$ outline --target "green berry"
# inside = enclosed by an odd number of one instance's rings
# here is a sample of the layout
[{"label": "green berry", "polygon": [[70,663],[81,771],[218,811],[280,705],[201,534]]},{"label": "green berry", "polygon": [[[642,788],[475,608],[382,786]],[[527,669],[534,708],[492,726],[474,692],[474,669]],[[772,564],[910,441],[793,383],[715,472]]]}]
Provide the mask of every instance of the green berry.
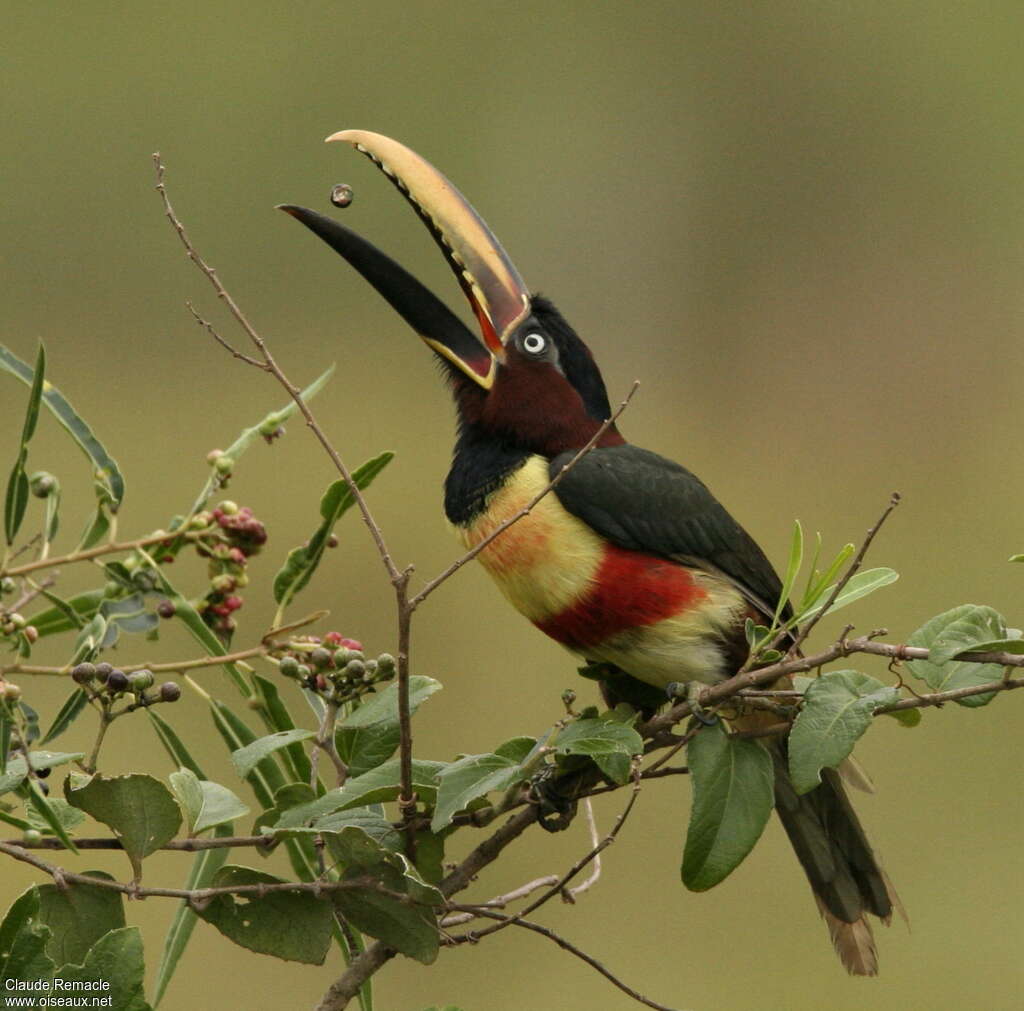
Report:
[{"label": "green berry", "polygon": [[153,673],[147,669],[141,669],[131,673],[128,677],[128,681],[131,691],[136,694],[140,694],[153,685],[154,681]]},{"label": "green berry", "polygon": [[20,686],[10,682],[4,682],[2,696],[7,701],[17,701],[21,698],[22,692]]},{"label": "green berry", "polygon": [[383,653],[378,656],[377,661],[378,667],[383,671],[394,670],[396,666],[396,660],[390,653]]},{"label": "green berry", "polygon": [[4,577],[0,582],[0,595],[7,595],[11,593],[15,590],[16,586],[15,580],[10,577]]},{"label": "green berry", "polygon": [[289,678],[294,678],[298,676],[298,671],[299,665],[297,659],[291,656],[285,656],[279,662],[279,673],[283,676]]},{"label": "green berry", "polygon": [[361,659],[352,659],[346,665],[344,669],[344,674],[348,677],[354,679],[362,678],[366,670],[366,665]]},{"label": "green berry", "polygon": [[30,846],[37,845],[41,842],[43,837],[42,832],[37,829],[26,829],[23,834],[22,838],[23,844]]},{"label": "green berry", "polygon": [[310,660],[313,666],[320,669],[326,668],[332,664],[333,656],[331,652],[322,647],[318,647],[310,653]]},{"label": "green berry", "polygon": [[215,460],[214,465],[217,472],[222,475],[228,475],[232,472],[234,465],[234,461],[232,457],[222,454]]}]

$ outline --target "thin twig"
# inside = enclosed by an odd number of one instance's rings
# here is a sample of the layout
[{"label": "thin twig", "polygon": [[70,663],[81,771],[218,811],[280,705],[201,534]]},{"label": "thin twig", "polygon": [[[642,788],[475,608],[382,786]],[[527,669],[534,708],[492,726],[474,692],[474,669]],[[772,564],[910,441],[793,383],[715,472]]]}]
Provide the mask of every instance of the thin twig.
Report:
[{"label": "thin twig", "polygon": [[0,574],[4,576],[15,577],[40,569],[53,567],[92,559],[107,554],[133,550],[176,538],[182,538],[189,541],[193,541],[205,535],[207,531],[192,531],[187,533],[177,532],[161,532],[131,541],[123,542],[110,542],[86,550],[78,551],[62,556],[39,560],[6,570]]},{"label": "thin twig", "polygon": [[[479,909],[476,915],[499,921],[498,927],[515,925],[542,935],[588,964],[620,990],[634,1000],[657,1011],[675,1011],[670,1007],[652,1000],[626,984],[596,959],[548,927],[514,916],[509,916],[488,910]],[[459,944],[475,941],[479,935],[475,936],[467,934],[455,939],[452,943]]]}]

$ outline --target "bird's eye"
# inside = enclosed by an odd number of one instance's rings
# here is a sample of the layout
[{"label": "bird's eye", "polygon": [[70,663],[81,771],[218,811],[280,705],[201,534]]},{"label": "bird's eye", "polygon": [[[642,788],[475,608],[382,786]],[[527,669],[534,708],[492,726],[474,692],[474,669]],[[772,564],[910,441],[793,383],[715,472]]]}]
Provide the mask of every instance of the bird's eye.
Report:
[{"label": "bird's eye", "polygon": [[522,347],[524,351],[533,356],[538,356],[544,353],[547,348],[547,341],[545,337],[538,333],[528,333],[522,340]]}]

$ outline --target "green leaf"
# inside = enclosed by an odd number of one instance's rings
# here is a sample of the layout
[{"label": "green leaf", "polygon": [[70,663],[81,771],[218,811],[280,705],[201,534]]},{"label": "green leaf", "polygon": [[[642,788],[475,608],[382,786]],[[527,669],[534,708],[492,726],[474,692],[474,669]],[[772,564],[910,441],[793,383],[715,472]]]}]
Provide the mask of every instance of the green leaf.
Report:
[{"label": "green leaf", "polygon": [[[71,618],[63,606],[56,605],[34,615],[27,621],[38,630],[40,638],[67,631],[73,628],[81,629],[85,623],[95,615],[104,598],[103,589],[85,592],[62,602],[70,607],[76,617]],[[47,594],[48,599],[53,599]]]},{"label": "green leaf", "polygon": [[917,727],[922,721],[922,715],[919,708],[898,710],[882,714],[896,720],[900,725],[909,728]]},{"label": "green leaf", "polygon": [[23,893],[9,908],[0,926],[0,979],[9,987],[8,981],[31,982],[49,977],[55,965],[45,951],[53,933],[39,918],[40,901],[37,887],[33,886]]},{"label": "green leaf", "polygon": [[199,779],[190,769],[182,768],[169,776],[172,791],[185,817],[190,835],[197,835],[209,828],[243,817],[249,813],[249,809],[231,790],[217,783]]},{"label": "green leaf", "polygon": [[[237,715],[224,704],[216,700],[211,700],[211,713],[216,727],[232,752],[237,751],[256,740],[255,734],[251,730]],[[285,784],[285,779],[279,767],[272,757],[268,757],[257,763],[246,779],[252,788],[261,806],[265,808],[272,806],[274,793]]]},{"label": "green leaf", "polygon": [[800,610],[802,612],[824,598],[825,600],[831,592],[831,585],[842,568],[854,554],[855,546],[851,543],[846,543],[823,574],[816,571],[817,560],[821,545],[821,534],[817,534],[815,556]]},{"label": "green leaf", "polygon": [[1006,627],[1004,618],[990,606],[966,605],[951,612],[946,613],[950,620],[944,621],[931,640],[929,661],[933,664],[941,666],[963,652],[976,649],[993,641],[1004,641],[1006,634]]},{"label": "green leaf", "polygon": [[[284,607],[305,587],[319,564],[334,526],[340,517],[356,502],[345,480],[339,479],[330,485],[320,501],[321,524],[306,544],[292,550],[274,579],[273,590],[275,602]],[[351,475],[353,481],[360,490],[366,489],[395,455],[387,450],[358,468]]]},{"label": "green leaf", "polygon": [[[931,650],[938,646],[937,656],[947,658],[941,661],[932,656],[927,660],[910,660],[907,665],[912,674],[926,683],[933,692],[942,692],[984,684],[997,679],[999,668],[995,665],[951,659],[958,653],[975,647],[970,643],[993,641],[1005,635],[1005,626],[1000,615],[990,608],[966,603],[932,618],[908,639],[908,645]],[[992,700],[995,693],[985,693],[958,700],[959,704],[970,708],[983,706]],[[985,630],[1000,629],[993,633]]]},{"label": "green leaf", "polygon": [[[0,795],[15,789],[20,785],[27,775],[28,768],[23,754],[8,760],[5,773],[0,776]],[[37,770],[50,769],[84,757],[84,753],[62,753],[46,751],[31,751],[29,756],[32,769]]]},{"label": "green leaf", "polygon": [[[236,944],[256,952],[307,964],[323,964],[331,938],[332,909],[329,902],[308,892],[278,891],[260,896],[254,893],[242,895],[224,894],[215,896],[198,914]],[[212,881],[212,887],[231,887],[249,885],[285,883],[283,879],[250,868],[227,864],[219,870]]]},{"label": "green leaf", "polygon": [[86,692],[81,688],[76,687],[65,701],[47,732],[40,740],[40,744],[46,744],[62,734],[81,713],[87,707],[88,699]]},{"label": "green leaf", "polygon": [[277,732],[255,740],[232,753],[231,760],[238,774],[244,778],[250,774],[257,764],[275,752],[293,743],[307,740],[316,736],[316,731],[300,728]]},{"label": "green leaf", "polygon": [[786,573],[773,618],[772,625],[776,625],[789,599],[803,560],[804,541],[802,527],[799,520],[795,520],[791,543],[791,548]]},{"label": "green leaf", "polygon": [[[104,982],[109,988],[102,991],[104,1006],[115,1008],[119,1011],[151,1011],[151,1006],[145,999],[143,989],[144,975],[143,943],[139,927],[123,927],[106,932],[89,950],[82,965],[65,964],[55,975],[67,984]],[[96,995],[90,994],[90,1001]]]},{"label": "green leaf", "polygon": [[[154,985],[153,1006],[159,1004],[186,948],[198,918],[191,906],[184,902],[178,905],[174,918],[165,938],[163,950]],[[229,851],[227,847],[198,852],[195,856],[185,886],[188,891],[208,887],[216,874],[226,861]],[[228,836],[231,830],[226,826],[218,826],[214,831],[215,836]]]},{"label": "green leaf", "polygon": [[96,505],[94,513],[87,523],[80,538],[77,550],[84,551],[96,545],[105,538],[111,527],[111,521],[107,503],[101,498]]},{"label": "green leaf", "polygon": [[789,739],[789,770],[796,792],[802,794],[814,789],[820,782],[820,770],[824,767],[836,768],[852,751],[855,743],[871,724],[874,710],[899,700],[899,688],[886,685],[874,678],[853,670],[841,670],[826,673],[811,681],[805,690],[803,706],[793,725]]},{"label": "green leaf", "polygon": [[95,774],[83,787],[74,788],[69,780],[65,782],[65,796],[68,801],[111,829],[120,841],[131,862],[135,879],[141,878],[141,860],[160,848],[174,837],[182,822],[181,813],[170,792],[160,781],[145,773],[110,778]]},{"label": "green leaf", "polygon": [[[295,724],[287,707],[281,698],[277,687],[274,683],[259,675],[252,674],[252,682],[255,696],[261,704],[258,711],[268,729],[273,732],[291,730],[295,728]],[[310,781],[312,770],[310,760],[300,741],[287,746],[283,751],[281,757],[285,760],[290,776],[297,781],[306,783]]]},{"label": "green leaf", "polygon": [[[380,765],[393,755],[400,742],[397,683],[391,683],[340,721],[335,734],[335,742],[339,755],[348,767],[351,776],[357,777]],[[409,705],[410,715],[414,714],[423,702],[442,687],[439,681],[421,675],[412,675],[409,679]]]},{"label": "green leaf", "polygon": [[[51,929],[52,936],[47,946],[47,953],[58,966],[73,963],[81,964],[92,946],[107,932],[126,926],[121,893],[98,885],[66,882],[62,888],[52,884],[38,886],[40,905],[39,919]],[[85,871],[87,876],[110,881],[115,880],[104,871]]]},{"label": "green leaf", "polygon": [[[55,386],[44,382],[41,400],[91,460],[98,493],[110,503],[115,511],[122,501],[124,493],[124,481],[116,462],[111,458],[89,427]],[[30,386],[35,382],[36,372],[4,346],[0,344],[0,368],[14,375]]]},{"label": "green leaf", "polygon": [[[394,851],[401,850],[403,843],[403,837],[381,813],[378,807],[366,806],[332,813],[313,820],[309,825],[292,827],[283,829],[264,829],[264,833],[279,838],[283,838],[306,835],[310,836],[321,835],[330,836],[345,832],[346,829],[356,828],[367,835],[383,848]],[[344,862],[344,853],[333,853],[333,846],[332,852],[336,861]],[[337,840],[328,839],[328,844],[336,844]]]},{"label": "green leaf", "polygon": [[29,780],[20,787],[18,793],[49,828],[54,835],[73,853],[78,854],[78,849],[68,833],[60,816],[49,799],[43,792],[38,782]]},{"label": "green leaf", "polygon": [[0,778],[7,772],[7,763],[14,722],[5,702],[0,702]]},{"label": "green leaf", "polygon": [[598,718],[577,720],[560,732],[555,743],[557,753],[569,755],[584,755],[592,757],[617,754],[631,756],[643,753],[643,743],[638,733],[630,726],[615,720]]},{"label": "green leaf", "polygon": [[201,769],[177,734],[169,724],[152,710],[147,708],[146,712],[158,736],[174,763],[189,770],[199,779],[205,778]]},{"label": "green leaf", "polygon": [[690,742],[687,749],[688,761],[693,788],[692,808],[682,863],[682,881],[691,891],[703,891],[719,883],[741,863],[759,838],[773,807],[773,769],[771,757],[757,742],[728,736],[720,724],[702,729]]},{"label": "green leaf", "polygon": [[465,810],[470,803],[492,791],[504,791],[516,783],[528,778],[529,772],[523,769],[519,760],[494,753],[466,756],[450,764],[440,773],[436,807],[431,823],[431,831],[437,833],[447,826],[458,812]]},{"label": "green leaf", "polygon": [[106,633],[107,621],[101,614],[96,614],[80,631],[76,639],[72,653],[72,660],[73,664],[94,658],[102,644]]},{"label": "green leaf", "polygon": [[[298,826],[336,811],[396,800],[400,791],[399,761],[396,759],[383,764],[361,776],[349,779],[341,788],[331,790],[308,804],[297,806],[283,813],[275,828],[285,828]],[[439,773],[445,768],[445,763],[417,760],[412,761],[413,788],[423,803],[430,805],[434,803],[437,794]]]},{"label": "green leaf", "polygon": [[439,937],[433,907],[442,905],[444,900],[439,891],[421,880],[403,855],[388,851],[357,829],[347,829],[338,836],[336,843],[340,860],[345,868],[342,881],[370,876],[377,879],[381,886],[404,897],[400,899],[384,894],[372,886],[336,891],[333,896],[336,909],[355,927],[425,964],[431,964],[437,956]]},{"label": "green leaf", "polygon": [[[884,566],[859,572],[852,576],[829,609],[830,614],[856,601],[897,580],[899,574],[894,570]],[[818,596],[817,602],[797,617],[796,622],[801,623],[819,614],[824,608],[834,588],[830,586]]]},{"label": "green leaf", "polygon": [[38,417],[40,400],[43,389],[45,366],[45,349],[40,343],[34,369],[18,454],[8,482],[5,501],[5,532],[8,545],[12,544],[22,523],[27,506],[29,494],[29,483],[25,468],[28,452],[28,444],[34,433]]},{"label": "green leaf", "polygon": [[[47,797],[46,800],[49,807],[64,830],[68,832],[86,819],[82,811],[73,807],[60,797]],[[27,815],[29,826],[46,834],[55,834],[50,822],[34,808],[27,811]]]}]

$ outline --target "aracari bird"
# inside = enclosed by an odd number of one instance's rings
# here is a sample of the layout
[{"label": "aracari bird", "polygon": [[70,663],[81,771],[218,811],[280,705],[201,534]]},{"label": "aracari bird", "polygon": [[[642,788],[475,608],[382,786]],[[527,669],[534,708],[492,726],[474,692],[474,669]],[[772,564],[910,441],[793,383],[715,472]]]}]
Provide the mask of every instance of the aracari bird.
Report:
[{"label": "aracari bird", "polygon": [[[781,581],[761,549],[696,476],[675,462],[631,444],[612,424],[530,513],[493,540],[477,557],[513,606],[541,630],[585,661],[607,664],[642,683],[663,690],[674,682],[716,683],[734,674],[747,659],[746,618],[767,625],[782,593]],[[438,356],[449,381],[457,409],[457,438],[444,496],[445,513],[466,546],[473,546],[531,501],[612,416],[604,381],[589,349],[548,299],[531,294],[492,231],[449,180],[416,153],[392,139],[370,132],[346,129],[327,139],[348,142],[381,168],[421,217],[452,267],[480,327],[480,339],[429,290],[376,247],[338,222],[293,204],[282,206],[346,259],[379,292]],[[805,872],[843,965],[854,975],[875,975],[877,959],[868,913],[888,923],[897,898],[870,847],[835,770],[823,769],[821,786],[798,796],[787,772],[784,743],[773,742],[776,809]]]}]

